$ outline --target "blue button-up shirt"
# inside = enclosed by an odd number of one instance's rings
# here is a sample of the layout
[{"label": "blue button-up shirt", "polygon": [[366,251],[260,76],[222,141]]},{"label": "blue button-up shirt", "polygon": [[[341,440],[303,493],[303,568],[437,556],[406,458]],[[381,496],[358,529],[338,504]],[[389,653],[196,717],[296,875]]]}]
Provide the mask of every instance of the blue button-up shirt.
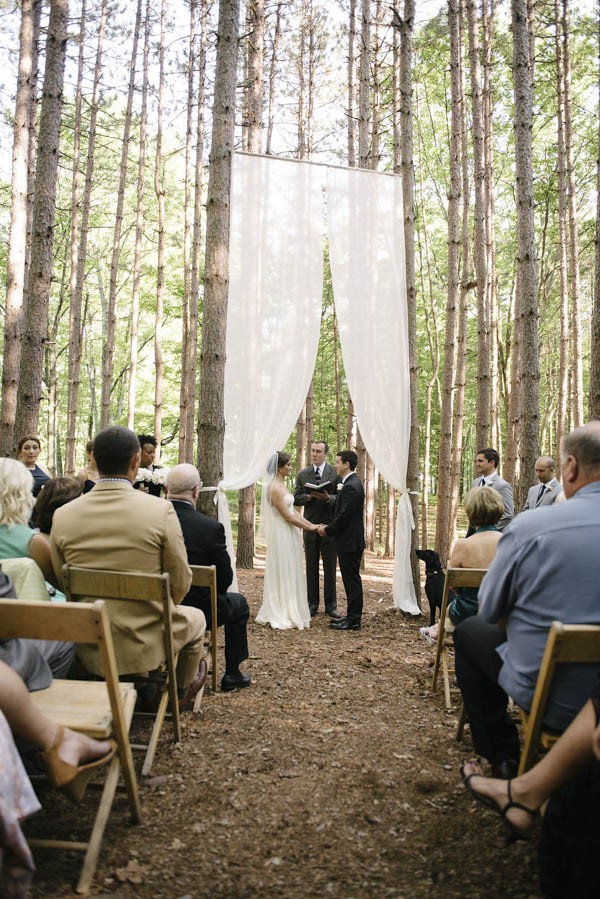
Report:
[{"label": "blue button-up shirt", "polygon": [[[507,640],[496,649],[503,661],[499,677],[500,686],[522,707],[529,710],[550,626],[554,619],[566,624],[600,624],[600,481],[582,487],[565,503],[540,508],[527,515],[518,516],[504,532],[493,561],[479,591],[479,613],[483,619],[493,623],[505,622]],[[545,718],[547,726],[563,730],[585,703],[597,682],[600,665],[561,665],[557,670]]]}]

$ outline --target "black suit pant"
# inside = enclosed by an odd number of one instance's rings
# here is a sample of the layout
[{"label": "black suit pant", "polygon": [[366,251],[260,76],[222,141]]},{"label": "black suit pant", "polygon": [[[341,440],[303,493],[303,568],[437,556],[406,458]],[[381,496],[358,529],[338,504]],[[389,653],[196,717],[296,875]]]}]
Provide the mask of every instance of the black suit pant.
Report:
[{"label": "black suit pant", "polygon": [[473,743],[477,753],[496,765],[509,760],[518,761],[520,752],[517,727],[507,713],[508,696],[498,683],[498,677],[503,663],[495,649],[506,640],[506,632],[476,616],[466,619],[458,625],[454,632],[456,677],[461,691],[470,726]]},{"label": "black suit pant", "polygon": [[[224,595],[219,595],[217,599],[217,627],[224,626],[226,674],[237,674],[241,662],[248,658],[247,626],[249,617],[249,609],[247,601],[243,594],[229,592]],[[188,597],[182,603],[202,610],[206,618],[207,628],[211,628],[212,623],[211,618],[210,600],[198,599]]]},{"label": "black suit pant", "polygon": [[324,604],[327,612],[333,612],[337,610],[336,589],[336,573],[337,555],[334,541],[328,537],[322,537],[316,532],[304,531],[304,540],[308,604],[311,612],[316,612],[319,606],[319,561],[322,557],[324,580]]},{"label": "black suit pant", "polygon": [[343,583],[347,599],[347,610],[346,617],[348,621],[360,623],[362,615],[363,601],[363,592],[362,581],[360,573],[360,567],[362,556],[362,550],[357,552],[342,552],[338,551],[338,560]]}]

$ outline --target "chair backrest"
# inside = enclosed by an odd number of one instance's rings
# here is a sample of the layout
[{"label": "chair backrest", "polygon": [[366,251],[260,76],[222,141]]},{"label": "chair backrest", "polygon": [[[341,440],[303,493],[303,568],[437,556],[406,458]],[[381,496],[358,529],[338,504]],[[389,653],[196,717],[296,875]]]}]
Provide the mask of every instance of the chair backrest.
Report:
[{"label": "chair backrest", "polygon": [[192,586],[199,587],[208,587],[210,591],[211,617],[211,625],[210,629],[211,639],[211,650],[212,684],[213,692],[216,692],[217,686],[217,631],[218,623],[217,600],[217,574],[215,565],[208,566],[190,565],[192,576]]},{"label": "chair backrest", "polygon": [[163,613],[165,656],[170,676],[174,677],[175,667],[172,627],[172,604],[170,594],[169,573],[156,574],[134,571],[125,572],[112,570],[92,569],[64,564],[62,571],[65,593],[68,599],[75,601],[79,599],[99,598],[109,600],[115,599],[134,602],[160,601],[163,605]]},{"label": "chair backrest", "polygon": [[19,638],[54,640],[97,645],[109,695],[115,730],[121,733],[127,733],[118,686],[118,677],[109,619],[105,603],[100,600],[90,603],[56,603],[9,599],[0,601],[0,639]]},{"label": "chair backrest", "polygon": [[488,569],[476,569],[456,567],[448,567],[446,571],[438,628],[436,655],[431,690],[436,691],[440,667],[443,667],[443,682],[446,708],[451,709],[450,687],[445,642],[445,623],[450,591],[455,588],[468,587],[474,588],[480,586]]},{"label": "chair backrest", "polygon": [[600,663],[600,625],[565,624],[554,620],[549,631],[545,650],[540,667],[530,711],[527,720],[524,743],[518,773],[522,773],[530,767],[536,755],[544,718],[557,666],[561,664],[572,663],[584,664]]}]

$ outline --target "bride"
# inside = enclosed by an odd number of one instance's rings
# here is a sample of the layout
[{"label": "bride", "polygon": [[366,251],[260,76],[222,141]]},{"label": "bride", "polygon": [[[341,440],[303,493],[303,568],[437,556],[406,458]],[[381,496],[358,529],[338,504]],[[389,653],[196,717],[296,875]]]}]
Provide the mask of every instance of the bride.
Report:
[{"label": "bride", "polygon": [[263,501],[263,519],[267,541],[263,602],[256,618],[257,623],[268,624],[277,629],[306,628],[310,627],[310,619],[300,529],[312,531],[318,528],[293,509],[293,496],[286,488],[284,479],[291,473],[290,455],[283,452],[276,452],[271,456],[266,471],[272,478]]}]

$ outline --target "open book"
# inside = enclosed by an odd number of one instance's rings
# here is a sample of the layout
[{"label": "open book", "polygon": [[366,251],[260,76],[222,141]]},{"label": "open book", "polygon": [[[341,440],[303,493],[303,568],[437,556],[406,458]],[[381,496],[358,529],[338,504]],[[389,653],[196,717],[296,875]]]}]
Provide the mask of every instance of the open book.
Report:
[{"label": "open book", "polygon": [[332,482],[328,480],[323,482],[319,485],[311,483],[305,483],[304,488],[305,492],[309,494],[319,492],[329,492],[328,489],[331,485]]}]

